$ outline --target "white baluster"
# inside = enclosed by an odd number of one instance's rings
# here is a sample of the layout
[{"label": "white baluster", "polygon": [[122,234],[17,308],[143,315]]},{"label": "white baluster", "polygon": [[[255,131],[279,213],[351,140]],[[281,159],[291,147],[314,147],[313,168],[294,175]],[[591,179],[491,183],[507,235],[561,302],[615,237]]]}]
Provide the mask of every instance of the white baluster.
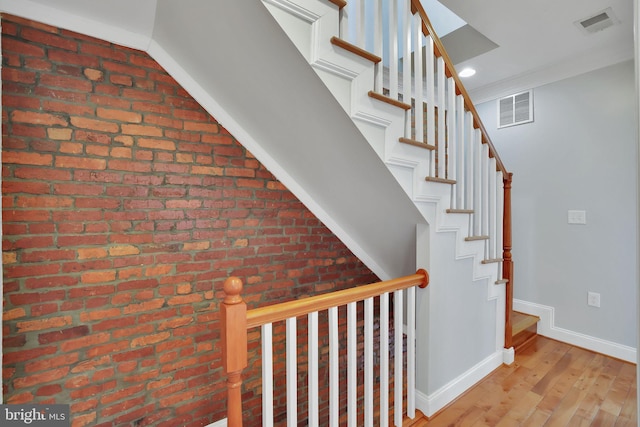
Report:
[{"label": "white baluster", "polygon": [[[436,131],[435,110],[435,83],[434,68],[435,64],[434,59],[434,45],[431,36],[426,36],[426,48],[425,57],[426,65],[426,105],[427,143],[434,145],[436,144],[436,140],[435,135]],[[430,175],[428,176],[435,177],[436,175],[435,162],[435,154],[431,150]]]},{"label": "white baluster", "polygon": [[319,365],[318,328],[318,312],[313,312],[308,314],[308,427],[319,427],[319,390],[318,369]]},{"label": "white baluster", "polygon": [[356,1],[356,21],[355,25],[356,29],[356,45],[362,49],[366,49],[366,18],[365,1]]},{"label": "white baluster", "polygon": [[407,293],[407,390],[407,416],[412,419],[415,418],[416,404],[415,382],[416,376],[416,286],[408,288]]},{"label": "white baluster", "polygon": [[488,144],[481,143],[481,165],[482,169],[481,174],[481,194],[483,211],[481,228],[481,235],[485,236],[489,235],[489,216],[490,212],[489,197],[489,184],[488,180],[489,168],[489,153]]},{"label": "white baluster", "polygon": [[443,57],[437,57],[437,105],[438,111],[437,120],[438,150],[437,148],[438,166],[437,176],[441,178],[446,178],[446,131],[445,126],[446,106],[445,104],[446,98],[445,94],[446,86],[445,66]]},{"label": "white baluster", "polygon": [[333,307],[328,310],[329,332],[329,363],[330,367],[329,380],[330,384],[329,399],[329,427],[339,427],[339,407],[340,403],[339,376],[339,348],[340,344],[339,340],[338,321],[338,307]]},{"label": "white baluster", "polygon": [[465,182],[466,178],[465,153],[465,121],[464,98],[459,94],[456,98],[457,109],[456,107],[457,122],[456,122],[458,142],[457,157],[456,164],[457,162],[456,204],[456,208],[461,209],[467,208],[465,205]]},{"label": "white baluster", "polygon": [[389,56],[388,60],[389,74],[389,98],[398,99],[398,9],[397,0],[387,0],[389,7],[388,11],[389,17]]},{"label": "white baluster", "polygon": [[489,161],[488,175],[489,181],[488,185],[489,187],[489,234],[490,238],[489,245],[489,258],[494,259],[498,258],[496,250],[497,248],[496,240],[497,234],[496,230],[497,222],[497,206],[496,193],[497,189],[496,184],[496,178],[497,174],[496,169],[496,158],[490,158]]},{"label": "white baluster", "polygon": [[347,353],[348,363],[347,368],[348,406],[348,427],[357,427],[357,327],[357,303],[349,303],[347,306]]},{"label": "white baluster", "polygon": [[[498,258],[502,258],[503,254],[503,223],[504,201],[504,190],[503,175],[501,171],[497,173],[496,182],[497,192],[497,220],[496,245]],[[499,262],[499,273],[498,278],[502,280],[502,272],[503,264]]]},{"label": "white baluster", "polygon": [[403,412],[403,384],[404,380],[403,365],[403,290],[394,291],[394,300],[393,304],[394,314],[394,360],[394,422],[396,427],[402,426]]},{"label": "white baluster", "polygon": [[424,101],[423,88],[423,81],[422,77],[424,72],[423,65],[423,38],[421,20],[417,13],[414,19],[413,37],[414,55],[414,83],[415,87],[414,92],[414,108],[415,140],[431,144],[434,142],[425,140],[424,128],[425,118],[425,114],[423,106]]},{"label": "white baluster", "polygon": [[[404,0],[403,21],[403,27],[402,31],[403,39],[403,92],[403,102],[407,104],[411,104],[412,93],[411,74],[411,52],[412,30],[412,22],[411,5],[410,0]],[[404,137],[412,139],[411,130],[411,109],[406,112]],[[421,139],[415,138],[417,140]]]},{"label": "white baluster", "polygon": [[388,427],[389,409],[389,293],[385,293],[380,296],[380,350],[381,354],[380,363],[380,427]]},{"label": "white baluster", "polygon": [[272,324],[268,323],[261,326],[262,344],[262,418],[263,420],[262,425],[266,427],[273,427],[273,349],[272,328]]},{"label": "white baluster", "polygon": [[[456,161],[457,157],[458,141],[456,121],[457,117],[456,88],[455,82],[453,78],[448,78],[447,93],[447,103],[446,116],[448,133],[447,134],[448,153],[447,160],[447,168],[448,172],[447,177],[448,179],[457,180],[457,169]],[[451,203],[453,208],[457,208],[456,203],[456,198],[454,197]]]},{"label": "white baluster", "polygon": [[297,344],[297,333],[296,318],[294,317],[286,320],[286,368],[287,398],[287,427],[297,427],[298,422],[297,417]]},{"label": "white baluster", "polygon": [[374,411],[373,400],[373,325],[374,319],[373,298],[369,298],[364,301],[364,327],[365,331],[364,336],[364,360],[365,364],[364,375],[364,423],[365,427],[373,427],[373,415]]},{"label": "white baluster", "polygon": [[[466,147],[466,185],[466,208],[475,210],[474,197],[475,155],[474,156],[475,148],[475,135],[473,127],[473,118],[470,112],[465,112],[466,134],[465,138],[466,140],[465,148]],[[476,216],[474,213],[474,221]],[[473,234],[473,230],[471,230],[471,234]]]},{"label": "white baluster", "polygon": [[473,136],[472,141],[474,157],[474,235],[477,236],[482,235],[482,218],[483,214],[482,193],[482,160],[481,137],[479,129],[473,129]]},{"label": "white baluster", "polygon": [[[374,4],[373,11],[374,22],[373,39],[374,46],[373,51],[374,54],[382,58],[383,56],[383,42],[382,38],[383,32],[383,0],[376,0]],[[376,64],[375,73],[374,91],[381,94],[383,93],[383,71],[384,67],[382,63]]]}]

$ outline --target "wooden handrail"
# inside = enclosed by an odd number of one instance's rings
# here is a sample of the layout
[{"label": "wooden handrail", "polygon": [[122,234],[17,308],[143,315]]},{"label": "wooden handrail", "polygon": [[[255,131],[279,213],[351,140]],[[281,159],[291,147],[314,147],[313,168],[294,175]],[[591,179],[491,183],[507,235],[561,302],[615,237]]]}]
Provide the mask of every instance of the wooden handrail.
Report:
[{"label": "wooden handrail", "polygon": [[260,326],[264,324],[277,322],[289,318],[301,316],[310,313],[348,304],[386,293],[408,288],[413,286],[426,287],[429,281],[429,276],[426,270],[420,269],[415,274],[381,282],[365,285],[324,294],[249,310],[247,314],[247,329]]},{"label": "wooden handrail", "polygon": [[444,59],[447,75],[452,77],[456,83],[456,87],[460,92],[464,99],[464,104],[466,109],[471,112],[474,120],[474,127],[481,130],[482,136],[482,142],[488,144],[490,156],[496,159],[496,168],[506,176],[508,172],[497,152],[484,127],[467,91],[461,81],[450,58],[447,53],[440,39],[437,35],[422,5],[419,0],[411,0],[413,13],[419,13],[423,23],[423,32],[425,36],[430,35],[434,42],[436,54]]}]

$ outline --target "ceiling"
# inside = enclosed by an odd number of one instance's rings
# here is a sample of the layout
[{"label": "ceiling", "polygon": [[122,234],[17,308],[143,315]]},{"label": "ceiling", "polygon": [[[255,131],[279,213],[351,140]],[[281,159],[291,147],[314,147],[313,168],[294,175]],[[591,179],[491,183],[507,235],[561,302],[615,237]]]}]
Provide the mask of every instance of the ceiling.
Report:
[{"label": "ceiling", "polygon": [[[480,1],[458,0],[439,0],[442,4],[499,47],[454,65],[458,71],[468,66],[476,69],[477,73],[463,81],[473,100],[479,102],[529,89],[547,83],[633,58],[633,0],[486,0]],[[573,23],[593,16],[610,7],[619,21],[617,25],[593,34],[586,34]],[[427,3],[424,8],[430,13]]]},{"label": "ceiling", "polygon": [[[474,102],[480,102],[530,89],[534,87],[633,58],[633,0],[486,0],[480,1],[458,0],[438,0],[471,27],[461,36],[463,45],[478,45],[477,49],[489,51],[455,64],[457,71],[469,66],[478,72],[472,77],[465,79],[464,83]],[[97,25],[105,23],[104,38],[127,45],[136,40],[134,48],[146,50],[152,37],[157,0],[112,0],[108,2],[81,0],[0,0],[0,8],[6,11],[28,9],[29,16],[40,13],[40,20],[46,22],[60,10],[86,19],[87,34],[101,33]],[[588,35],[581,31],[574,22],[590,17],[610,7],[619,20],[619,24],[597,33]],[[425,8],[433,21],[437,20],[434,15],[441,14],[441,5],[434,0],[422,0]],[[461,25],[458,19],[448,20],[445,33]],[[82,32],[83,22],[69,22],[69,27]],[[478,33],[485,37],[487,43],[480,43]],[[108,29],[119,28],[116,32]]]}]

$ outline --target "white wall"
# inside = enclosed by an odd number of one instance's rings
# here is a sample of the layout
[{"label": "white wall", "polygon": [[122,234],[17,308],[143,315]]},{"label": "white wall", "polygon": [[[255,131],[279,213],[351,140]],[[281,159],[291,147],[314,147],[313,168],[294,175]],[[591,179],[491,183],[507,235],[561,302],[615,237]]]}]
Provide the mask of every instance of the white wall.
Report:
[{"label": "white wall", "polygon": [[[637,148],[634,69],[632,60],[534,89],[534,123],[497,130],[496,125],[496,101],[489,101],[478,106],[479,113],[506,167],[514,173],[513,190],[513,254],[515,265],[514,295],[516,299],[552,307],[555,313],[555,327],[624,346],[636,347],[637,222]],[[569,225],[567,219],[567,210],[586,210],[587,225]],[[601,309],[587,306],[587,291],[601,293]]]}]

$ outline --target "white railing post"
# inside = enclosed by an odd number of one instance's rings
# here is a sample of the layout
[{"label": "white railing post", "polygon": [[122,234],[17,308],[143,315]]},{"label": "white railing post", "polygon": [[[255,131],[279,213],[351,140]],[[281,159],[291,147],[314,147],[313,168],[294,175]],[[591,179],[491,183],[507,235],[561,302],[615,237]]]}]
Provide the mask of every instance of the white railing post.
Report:
[{"label": "white railing post", "polygon": [[482,219],[484,211],[482,200],[482,152],[480,131],[477,129],[473,129],[473,137],[471,141],[472,142],[474,158],[474,197],[473,195],[474,203],[474,236],[482,235]]},{"label": "white railing post", "polygon": [[446,85],[445,66],[443,57],[437,57],[437,106],[438,110],[437,117],[437,149],[438,165],[437,176],[441,178],[446,178],[446,132],[445,122],[446,110],[446,97],[445,95]]},{"label": "white railing post", "polygon": [[489,218],[489,230],[488,230],[490,238],[489,245],[489,253],[488,257],[491,259],[497,259],[497,219],[498,215],[496,178],[497,176],[495,158],[489,158],[489,163],[488,176],[489,180],[488,184],[489,198],[489,207],[490,211]]},{"label": "white railing post", "polygon": [[[427,143],[434,145],[436,144],[435,137],[436,132],[435,113],[435,95],[434,56],[435,56],[433,38],[429,35],[426,38],[426,50],[425,54],[426,70],[426,105]],[[436,176],[435,162],[435,155],[432,150],[430,156],[431,160],[430,165],[430,171],[429,176],[434,177]],[[423,108],[421,106],[416,108]]]},{"label": "white railing post", "polygon": [[338,325],[338,307],[333,307],[328,309],[329,335],[329,384],[329,427],[339,427],[339,407],[340,403],[339,370],[339,346],[340,348]]},{"label": "white railing post", "polygon": [[412,419],[415,418],[416,408],[416,321],[416,290],[414,286],[407,290],[407,416]]},{"label": "white railing post", "polygon": [[456,122],[458,143],[457,146],[457,157],[456,161],[457,165],[456,171],[457,175],[456,177],[457,181],[455,186],[456,192],[456,203],[455,208],[460,209],[466,209],[465,200],[465,194],[466,188],[465,183],[467,170],[465,163],[465,121],[464,98],[461,96],[456,96],[456,102],[457,106],[456,110],[457,120]]},{"label": "white railing post", "polygon": [[394,309],[394,398],[394,422],[397,427],[402,426],[403,414],[403,391],[404,383],[403,360],[403,298],[404,292],[400,290],[394,292],[393,311]]},{"label": "white railing post", "polygon": [[[373,11],[374,22],[373,35],[373,53],[379,57],[383,57],[384,48],[383,47],[383,0],[375,0]],[[383,93],[383,86],[384,64],[377,64],[375,71],[374,91],[381,94]]]},{"label": "white railing post", "polygon": [[383,293],[380,298],[380,351],[381,355],[380,366],[380,427],[388,427],[389,411],[389,293]]},{"label": "white railing post", "polygon": [[274,422],[273,411],[273,331],[272,324],[269,323],[262,326],[261,330],[262,342],[262,419],[262,425],[266,427],[272,427]]},{"label": "white railing post", "polygon": [[[447,130],[448,128],[447,137],[448,152],[447,161],[448,179],[457,180],[457,160],[458,138],[456,122],[457,116],[457,103],[455,83],[454,78],[447,78],[447,106],[446,110]],[[452,208],[457,208],[456,203],[456,197],[454,196],[451,202]]]},{"label": "white railing post", "polygon": [[357,303],[349,303],[347,307],[347,379],[348,419],[348,427],[357,427]]},{"label": "white railing post", "polygon": [[373,382],[373,368],[374,364],[373,355],[373,327],[374,317],[373,298],[369,298],[364,301],[364,360],[365,364],[364,375],[364,423],[365,427],[373,427],[373,417],[374,413],[373,394],[374,389]]},{"label": "white railing post", "polygon": [[414,117],[415,135],[414,139],[419,142],[432,143],[425,139],[424,127],[425,119],[425,114],[423,105],[424,101],[423,89],[423,81],[422,76],[424,71],[422,66],[423,60],[423,37],[420,17],[416,17],[414,21],[413,35],[414,57]]},{"label": "white railing post", "polygon": [[287,388],[286,392],[287,396],[287,427],[297,427],[298,422],[297,417],[297,344],[297,332],[296,317],[286,319],[286,380]]},{"label": "white railing post", "polygon": [[[402,101],[407,104],[411,104],[412,97],[411,58],[411,48],[413,35],[412,24],[411,4],[410,0],[404,0],[403,19],[403,45],[402,74],[403,78],[402,93],[403,98]],[[405,115],[405,129],[404,134],[405,138],[412,139],[411,130],[411,123],[412,111],[408,109]],[[415,139],[420,141],[420,139],[416,138]]]},{"label": "white railing post", "polygon": [[388,0],[388,7],[389,23],[388,34],[388,49],[389,55],[388,59],[389,75],[389,97],[398,100],[398,9],[397,0]]},{"label": "white railing post", "polygon": [[[465,117],[466,129],[465,140],[466,156],[465,154],[466,164],[466,189],[465,196],[466,200],[465,204],[467,209],[476,209],[474,202],[474,193],[475,159],[474,155],[475,141],[475,135],[473,125],[473,118],[471,112],[466,112]],[[473,229],[471,229],[472,233]]]},{"label": "white railing post", "polygon": [[481,201],[483,210],[480,235],[485,236],[489,236],[489,216],[491,208],[489,202],[489,187],[488,178],[489,172],[488,168],[489,162],[489,153],[488,146],[480,141],[481,173],[479,184],[481,187]]},{"label": "white railing post", "polygon": [[318,312],[313,312],[308,314],[308,400],[308,427],[319,427],[319,380],[318,376],[319,362]]}]

